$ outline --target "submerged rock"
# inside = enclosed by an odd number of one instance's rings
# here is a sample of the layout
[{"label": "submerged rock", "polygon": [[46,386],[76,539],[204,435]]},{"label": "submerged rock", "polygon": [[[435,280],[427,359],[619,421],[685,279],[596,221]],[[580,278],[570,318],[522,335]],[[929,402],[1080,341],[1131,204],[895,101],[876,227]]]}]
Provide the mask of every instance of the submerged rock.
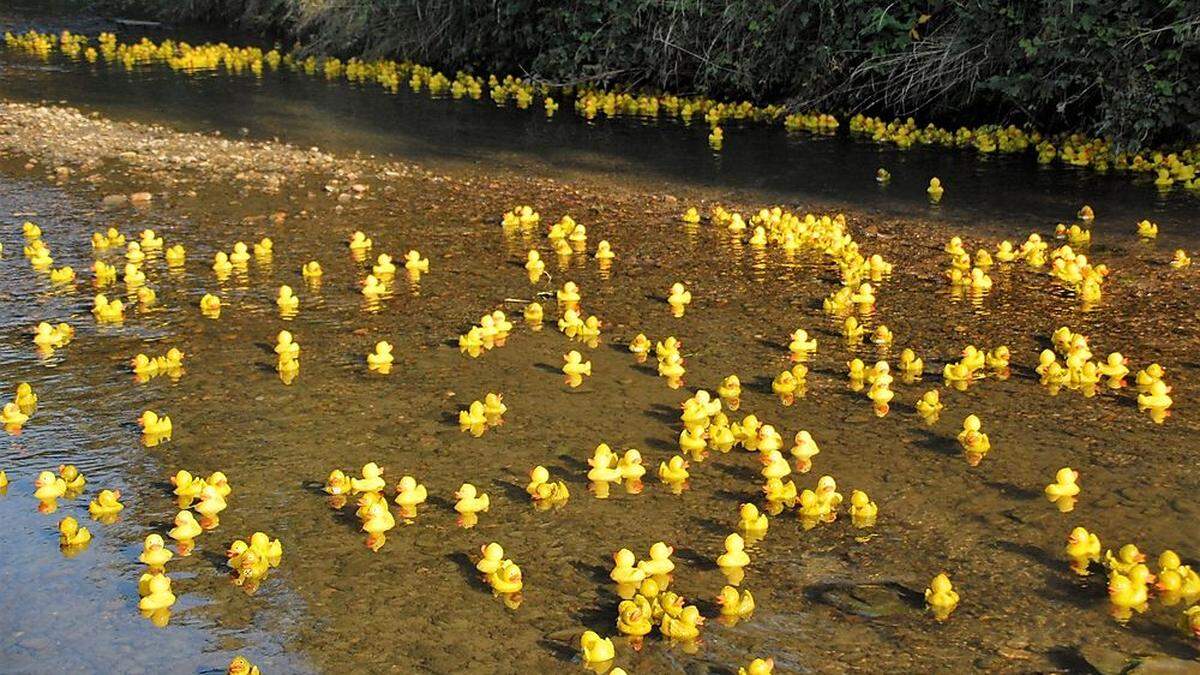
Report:
[{"label": "submerged rock", "polygon": [[818,585],[809,589],[808,595],[815,600],[848,614],[870,618],[878,618],[919,610],[921,606],[921,594],[898,583],[897,582],[837,582]]},{"label": "submerged rock", "polygon": [[1128,654],[1099,645],[1084,645],[1077,648],[1080,658],[1101,675],[1127,675],[1131,674],[1144,675],[1195,675],[1200,672],[1200,661],[1181,659],[1162,654],[1150,654],[1140,655]]}]

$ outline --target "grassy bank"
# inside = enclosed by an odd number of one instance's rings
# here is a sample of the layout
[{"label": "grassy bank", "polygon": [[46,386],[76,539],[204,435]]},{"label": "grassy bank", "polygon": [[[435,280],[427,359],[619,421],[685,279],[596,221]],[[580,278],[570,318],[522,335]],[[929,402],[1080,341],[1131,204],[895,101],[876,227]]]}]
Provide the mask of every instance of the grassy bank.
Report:
[{"label": "grassy bank", "polygon": [[107,0],[111,8],[177,21],[227,22],[300,40],[315,53],[399,57],[452,70],[511,73],[546,82],[644,86],[716,97],[787,103],[794,108],[921,118],[949,125],[988,123],[1028,124],[1047,131],[1071,130],[1114,139],[1125,148],[1200,138],[1200,16],[1189,2],[1139,2],[1135,0],[1081,0],[1073,2],[1012,3],[1001,0],[866,2],[762,0],[575,0],[570,2],[455,0],[342,0],[316,3],[299,0]]}]

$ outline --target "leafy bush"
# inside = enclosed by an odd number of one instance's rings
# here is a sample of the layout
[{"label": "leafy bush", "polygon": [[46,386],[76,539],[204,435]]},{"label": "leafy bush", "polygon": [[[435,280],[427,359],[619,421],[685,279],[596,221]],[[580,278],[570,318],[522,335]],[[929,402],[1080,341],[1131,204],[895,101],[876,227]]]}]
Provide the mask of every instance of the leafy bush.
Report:
[{"label": "leafy bush", "polygon": [[1112,137],[1125,147],[1200,137],[1200,10],[1194,0],[1048,0],[1039,3],[998,0],[580,0],[108,0],[170,20],[230,22],[303,42],[309,50],[333,54],[405,57],[441,68],[519,74],[549,83],[589,83],[608,86],[644,86],[717,97],[789,102],[792,107],[898,116],[915,115],[947,124],[988,122],[1027,123],[1045,130],[1078,130]]}]

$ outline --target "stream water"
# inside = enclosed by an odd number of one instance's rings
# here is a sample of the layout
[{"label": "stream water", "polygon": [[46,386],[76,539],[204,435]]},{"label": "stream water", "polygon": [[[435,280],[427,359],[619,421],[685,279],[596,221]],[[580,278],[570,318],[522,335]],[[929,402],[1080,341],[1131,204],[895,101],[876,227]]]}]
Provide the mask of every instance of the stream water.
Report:
[{"label": "stream water", "polygon": [[[0,94],[5,100],[62,102],[102,116],[414,162],[452,176],[450,181],[364,179],[370,188],[359,201],[332,201],[314,176],[267,195],[214,180],[145,210],[98,210],[99,191],[77,182],[50,182],[12,156],[0,160],[0,390],[28,380],[41,400],[21,434],[0,436],[0,466],[13,482],[0,500],[0,651],[5,671],[215,672],[240,652],[270,672],[563,672],[578,668],[578,636],[585,628],[616,637],[612,552],[626,546],[640,557],[659,539],[675,546],[675,589],[709,616],[699,647],[649,640],[639,652],[618,639],[616,664],[631,672],[733,672],[756,656],[774,656],[777,672],[941,672],[1078,670],[1081,644],[1194,659],[1196,642],[1175,630],[1180,608],[1157,605],[1125,626],[1109,617],[1104,574],[1072,575],[1061,552],[1070,528],[1084,524],[1112,548],[1133,540],[1153,559],[1169,547],[1194,565],[1200,557],[1196,339],[1200,318],[1196,271],[1168,269],[1171,248],[1195,245],[1200,200],[1117,176],[1035,165],[1031,156],[983,158],[972,152],[889,149],[844,138],[792,137],[772,126],[727,130],[725,150],[714,155],[699,128],[627,119],[583,121],[564,109],[555,116],[277,73],[259,79],[35,60],[6,52],[0,60]],[[786,439],[806,428],[822,447],[811,473],[791,476],[802,490],[831,473],[844,494],[862,488],[880,505],[878,525],[856,530],[846,517],[807,531],[788,513],[774,518],[765,539],[751,546],[747,581],[759,610],[736,626],[718,623],[713,599],[726,581],[714,562],[743,502],[760,500],[760,461],[742,449],[693,463],[689,490],[673,495],[651,474],[678,449],[679,404],[700,386],[712,390],[732,372],[745,384],[741,408],[776,426]],[[819,302],[837,287],[837,271],[821,255],[754,249],[720,228],[679,223],[684,205],[700,199],[852,212],[854,228],[875,222],[884,229],[862,245],[896,263],[867,327],[885,322],[897,334],[894,347],[847,346]],[[979,303],[954,297],[943,281],[941,244],[955,231],[984,246],[1068,221],[1083,202],[1096,208],[1091,254],[1115,269],[1100,308],[1085,312],[1042,274],[999,266],[993,291]],[[138,555],[145,534],[166,531],[177,510],[167,478],[180,469],[226,472],[233,489],[219,528],[198,538],[196,552],[167,564],[179,601],[163,629],[138,616]],[[1098,356],[1120,349],[1140,368],[1155,360],[1166,366],[1176,405],[1165,425],[1153,424],[1128,392],[1048,394],[1030,370],[1060,324],[1085,332]],[[123,264],[120,251],[93,254],[89,235],[112,224],[131,236],[147,226],[189,250],[186,268],[174,273],[155,255],[143,267],[159,301],[143,310],[132,293],[124,325],[100,326],[90,316],[92,258]],[[432,498],[413,524],[399,524],[378,554],[367,549],[352,507],[332,509],[320,486],[332,468],[357,471],[368,460],[383,465],[389,486],[408,473],[427,485]],[[502,230],[499,215],[528,196],[548,224],[567,212],[588,227],[588,250],[606,238],[619,255],[609,271],[584,254],[557,263],[541,237]],[[359,228],[375,240],[371,255],[419,249],[432,268],[415,286],[398,277],[394,297],[367,307],[357,286],[371,266],[348,256],[345,238]],[[846,359],[893,359],[908,345],[927,359],[924,380],[901,385],[886,418],[845,384]],[[519,323],[523,303],[571,278],[581,286],[584,308],[604,322],[601,343],[588,349],[556,332],[552,299],[540,332]],[[645,492],[597,499],[588,492],[586,460],[598,443],[641,450],[650,469]],[[224,550],[257,529],[283,540],[283,561],[252,595],[228,582]],[[940,370],[967,344],[1011,347],[1014,374],[957,391],[941,385]],[[473,562],[486,542],[499,541],[525,574],[524,602],[511,610],[478,581]],[[771,378],[788,366],[787,335],[800,326],[819,338],[806,396],[785,407],[770,391]],[[673,390],[625,347],[636,333],[684,340],[687,386]],[[502,308],[519,324],[505,345],[472,360],[459,353],[455,339],[485,312]],[[22,221],[37,221],[56,259],[81,273],[73,287],[54,287],[20,255]],[[62,463],[74,463],[89,479],[85,495],[39,514],[32,479]],[[274,257],[220,283],[209,267],[214,251],[265,236],[275,240]],[[504,393],[505,423],[477,439],[459,430],[456,412],[490,391]],[[527,473],[539,463],[568,484],[572,498],[561,511],[537,511],[524,492]],[[137,352],[156,353],[184,350],[186,375],[133,383],[127,362]],[[938,624],[923,610],[922,589],[940,571],[949,572],[963,600],[950,620]],[[491,494],[491,509],[472,530],[456,527],[452,493],[468,480]],[[994,448],[978,467],[963,462],[955,437],[968,412],[981,416]],[[1079,470],[1084,491],[1073,513],[1061,514],[1041,493],[1062,465]],[[36,354],[28,330],[42,320],[71,322],[76,339],[47,358]],[[302,344],[301,370],[289,386],[275,373],[273,342],[284,327]],[[120,488],[128,508],[112,526],[87,519],[86,502],[101,488]],[[176,432],[163,446],[143,447],[135,421],[145,408],[171,414]],[[95,534],[88,548],[70,558],[59,552],[56,524],[73,514]],[[595,373],[578,389],[565,387],[559,368],[568,349],[583,350]],[[364,357],[380,339],[395,345],[396,368],[387,376],[367,372]],[[915,399],[937,387],[948,407],[932,426],[913,413]],[[663,297],[675,281],[686,282],[696,297],[683,318],[672,318]],[[142,190],[148,178],[105,167],[103,193]],[[529,248],[540,248],[552,275],[531,286],[521,265]],[[273,298],[284,282],[300,294],[299,315],[282,319]],[[219,294],[226,307],[215,321],[196,309],[204,292]],[[1162,228],[1155,245],[1138,242],[1132,228],[1145,217]],[[948,192],[940,207],[928,206],[923,186],[940,175]],[[325,268],[323,284],[306,285],[298,270],[314,258]],[[530,177],[553,177],[568,188],[520,191]],[[872,180],[879,165],[895,176],[885,189]]]}]

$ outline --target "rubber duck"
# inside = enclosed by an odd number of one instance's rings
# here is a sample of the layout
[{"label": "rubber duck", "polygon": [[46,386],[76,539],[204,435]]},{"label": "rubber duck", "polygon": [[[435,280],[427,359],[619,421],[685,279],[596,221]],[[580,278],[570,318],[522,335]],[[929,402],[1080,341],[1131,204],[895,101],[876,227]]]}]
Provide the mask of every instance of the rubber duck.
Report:
[{"label": "rubber duck", "polygon": [[393,347],[388,341],[380,341],[376,343],[373,353],[368,353],[366,359],[370,370],[383,373],[389,372],[394,360],[392,355]]},{"label": "rubber duck", "polygon": [[1143,220],[1137,223],[1137,235],[1144,239],[1152,239],[1157,237],[1158,231],[1158,226],[1154,223],[1148,220]]},{"label": "rubber duck", "polygon": [[981,422],[977,415],[972,414],[964,419],[962,431],[957,436],[959,442],[968,456],[969,460],[974,457],[972,464],[977,464],[978,460],[990,450],[990,442],[987,435],[981,432]]},{"label": "rubber duck", "polygon": [[109,301],[107,297],[103,294],[97,294],[94,299],[94,306],[92,311],[97,320],[103,323],[118,323],[123,321],[124,316],[123,312],[124,306],[121,300],[117,299]]},{"label": "rubber duck", "polygon": [[149,436],[161,436],[168,437],[172,434],[173,426],[170,417],[166,415],[160,416],[156,413],[146,409],[137,421],[143,430],[143,434]]},{"label": "rubber duck", "polygon": [[386,533],[395,527],[395,520],[389,509],[385,500],[369,503],[363,517],[362,531],[369,533],[365,545],[374,552],[378,552],[386,542]]},{"label": "rubber duck", "polygon": [[617,463],[616,469],[620,472],[621,478],[629,483],[632,488],[639,484],[646,471],[640,452],[635,449],[628,449]]},{"label": "rubber duck", "polygon": [[639,585],[646,579],[646,573],[636,565],[635,555],[628,549],[623,548],[614,553],[614,566],[610,573],[610,578],[619,585],[627,585],[634,586]]},{"label": "rubber duck", "polygon": [[18,404],[14,402],[9,402],[0,409],[0,422],[9,432],[18,432],[29,419],[29,415],[22,412]]},{"label": "rubber duck", "polygon": [[1104,361],[1099,364],[1098,369],[1100,374],[1110,379],[1110,385],[1114,388],[1121,386],[1121,382],[1129,372],[1127,365],[1128,361],[1120,352],[1111,352]]},{"label": "rubber duck", "polygon": [[591,361],[583,361],[582,355],[577,351],[573,350],[564,355],[564,363],[562,370],[565,376],[566,384],[573,388],[582,385],[583,377],[592,375]]},{"label": "rubber duck", "polygon": [[1071,561],[1071,568],[1077,575],[1087,575],[1090,562],[1099,562],[1101,546],[1098,536],[1081,527],[1075,527],[1068,537],[1065,550],[1066,554]]},{"label": "rubber duck", "polygon": [[661,481],[670,485],[681,485],[685,483],[690,475],[688,471],[689,464],[681,455],[675,455],[665,462],[661,462],[658,471],[658,475]]},{"label": "rubber duck", "polygon": [[774,663],[773,659],[769,658],[764,659],[760,658],[756,658],[747,666],[738,670],[738,675],[772,675],[774,667]]},{"label": "rubber duck", "polygon": [[755,608],[755,601],[749,590],[740,592],[732,586],[726,585],[721,590],[715,601],[719,607],[721,616],[731,618],[745,619],[751,615]]},{"label": "rubber duck", "polygon": [[682,283],[675,283],[671,288],[667,301],[671,308],[673,316],[677,318],[683,316],[687,306],[691,303],[692,298],[691,294]]},{"label": "rubber duck", "polygon": [[212,268],[218,279],[224,279],[232,272],[233,266],[228,255],[222,251],[218,251],[214,256],[214,260]]},{"label": "rubber duck", "polygon": [[51,282],[59,284],[64,284],[72,282],[76,276],[75,272],[71,266],[65,266],[55,269],[50,269],[49,276]]},{"label": "rubber duck", "polygon": [[357,493],[370,492],[380,492],[385,488],[386,484],[383,475],[383,469],[378,466],[375,462],[369,462],[361,468],[362,479],[352,479],[350,480],[352,490]]},{"label": "rubber duck", "polygon": [[1183,269],[1188,267],[1191,263],[1190,257],[1187,254],[1183,249],[1177,249],[1174,254],[1169,266],[1175,269]]},{"label": "rubber duck", "polygon": [[914,351],[910,348],[905,348],[901,353],[897,363],[897,370],[904,375],[911,378],[919,377],[923,372],[924,364],[922,359],[916,355]]},{"label": "rubber duck", "polygon": [[749,557],[745,550],[745,542],[741,535],[737,533],[732,533],[726,537],[724,542],[725,552],[718,557],[716,562],[719,567],[725,569],[740,569],[749,564]]},{"label": "rubber duck", "polygon": [[682,221],[691,224],[696,224],[700,222],[700,215],[696,208],[692,207],[689,207],[682,216]]},{"label": "rubber duck", "polygon": [[282,285],[279,289],[276,301],[278,308],[284,313],[294,313],[298,310],[299,302],[299,298],[294,293],[293,289],[287,285]]},{"label": "rubber duck", "polygon": [[1128,575],[1138,565],[1144,563],[1146,558],[1136,545],[1130,543],[1122,546],[1115,556],[1111,549],[1106,551],[1105,555],[1104,564],[1110,571]]},{"label": "rubber duck", "polygon": [[1133,612],[1142,613],[1147,609],[1148,601],[1148,590],[1145,584],[1136,582],[1128,576],[1119,572],[1111,572],[1107,588],[1110,602],[1115,616],[1120,620],[1127,620]]},{"label": "rubber duck", "polygon": [[526,491],[534,502],[565,502],[570,493],[563,481],[551,482],[549,471],[544,467],[539,465],[534,467],[529,473],[530,481],[526,487]]},{"label": "rubber duck", "polygon": [[935,177],[930,179],[927,191],[927,195],[932,203],[937,204],[943,196],[944,189],[939,178]]},{"label": "rubber duck", "polygon": [[869,497],[865,492],[859,490],[855,490],[851,493],[849,512],[852,518],[852,522],[856,527],[863,528],[874,526],[877,514],[877,505],[871,501]]},{"label": "rubber duck", "polygon": [[544,315],[544,311],[541,305],[536,302],[531,302],[523,309],[523,317],[527,325],[531,326],[535,330],[541,330]]},{"label": "rubber duck", "polygon": [[935,617],[939,621],[944,621],[955,609],[959,601],[959,594],[954,590],[948,575],[941,573],[931,580],[930,586],[925,591],[925,602],[933,612]]},{"label": "rubber duck", "polygon": [[[652,545],[649,550],[649,558],[638,562],[638,567],[648,577],[657,577],[665,580],[676,567],[670,557],[674,553],[674,548],[660,541]],[[657,579],[655,579],[661,589],[667,586]]]},{"label": "rubber duck", "polygon": [[612,250],[610,243],[606,240],[602,240],[598,243],[596,252],[594,256],[597,261],[610,261],[615,258],[615,254]]},{"label": "rubber duck", "polygon": [[1169,415],[1169,409],[1173,402],[1168,393],[1170,389],[1163,380],[1157,380],[1150,385],[1148,393],[1138,394],[1138,404],[1139,410],[1150,412],[1153,421],[1160,423]]},{"label": "rubber duck", "polygon": [[487,582],[496,594],[510,595],[521,592],[523,586],[523,579],[521,569],[511,560],[503,560],[497,569],[487,576]]},{"label": "rubber duck", "polygon": [[91,534],[86,527],[81,527],[76,519],[70,516],[66,516],[59,523],[58,528],[60,535],[60,546],[63,548],[68,548],[84,546],[91,540]]},{"label": "rubber duck", "polygon": [[791,357],[795,361],[799,361],[806,360],[811,354],[817,350],[817,340],[814,338],[810,338],[805,330],[801,328],[793,332],[788,347]]},{"label": "rubber duck", "polygon": [[227,668],[226,675],[260,675],[260,671],[259,667],[253,664],[244,657],[239,655],[234,657]]},{"label": "rubber duck", "polygon": [[1200,604],[1186,609],[1180,619],[1180,628],[1185,634],[1189,634],[1196,639],[1200,639]]},{"label": "rubber duck", "polygon": [[[151,572],[144,582],[145,592],[139,602],[139,609],[145,612],[152,612],[166,609],[172,606],[176,601],[176,597],[171,591],[171,580],[160,570],[156,572]],[[143,582],[139,582],[139,587],[143,586]]]},{"label": "rubber duck", "polygon": [[314,260],[304,264],[301,270],[302,276],[306,281],[319,281],[323,274],[323,270],[319,262]]},{"label": "rubber duck", "polygon": [[206,486],[211,486],[222,499],[226,497],[233,491],[225,474],[220,471],[213,471],[205,481]]},{"label": "rubber duck", "polygon": [[471,514],[488,511],[489,505],[489,496],[485,493],[478,493],[477,488],[473,485],[469,483],[464,483],[460,487],[454,494],[457,501],[454,506],[455,511],[461,514]]},{"label": "rubber duck", "polygon": [[123,510],[124,506],[120,501],[120,490],[112,490],[104,489],[89,504],[88,511],[94,517],[98,517],[113,516]]},{"label": "rubber duck", "polygon": [[1157,363],[1152,363],[1142,370],[1138,371],[1136,378],[1136,383],[1141,390],[1147,390],[1156,382],[1162,379],[1165,375],[1165,369]]},{"label": "rubber duck", "polygon": [[877,169],[875,178],[876,182],[881,184],[885,184],[889,182],[891,178],[891,173],[884,168],[881,167]]},{"label": "rubber duck", "polygon": [[59,465],[59,475],[65,483],[67,494],[81,492],[86,483],[86,479],[78,470],[74,465]]},{"label": "rubber duck", "polygon": [[145,538],[142,552],[139,556],[139,561],[146,565],[150,573],[161,572],[165,569],[165,565],[174,555],[166,546],[162,536],[158,534],[150,534]]},{"label": "rubber duck", "polygon": [[635,648],[639,643],[640,639],[649,633],[653,627],[653,608],[642,596],[635,596],[633,600],[623,600],[618,607],[617,629],[620,633],[634,640]]},{"label": "rubber duck", "polygon": [[255,257],[263,261],[266,261],[273,256],[273,242],[269,237],[265,237],[253,245],[253,252]]},{"label": "rubber duck", "polygon": [[1090,205],[1084,204],[1077,213],[1077,217],[1081,220],[1086,221],[1090,221],[1094,219],[1094,211]]},{"label": "rubber duck", "polygon": [[741,385],[740,380],[737,375],[730,375],[723,379],[717,389],[718,395],[725,406],[732,410],[737,410],[740,406]]},{"label": "rubber duck", "polygon": [[601,638],[595,631],[588,630],[583,633],[580,641],[581,657],[585,664],[594,665],[607,663],[615,660],[615,649],[611,638]]},{"label": "rubber duck", "polygon": [[756,505],[750,502],[741,504],[739,511],[739,518],[738,529],[750,535],[764,535],[770,525],[766,514],[760,513]]},{"label": "rubber duck", "polygon": [[205,529],[213,529],[219,525],[219,513],[227,508],[226,502],[218,489],[211,485],[206,485],[201,491],[197,502],[193,509],[202,516],[200,522],[201,526]]},{"label": "rubber duck", "polygon": [[177,542],[181,557],[191,550],[195,538],[202,534],[203,530],[190,511],[180,510],[174,520],[174,527],[169,531],[168,536]]},{"label": "rubber duck", "polygon": [[1078,472],[1068,467],[1063,467],[1058,470],[1056,474],[1055,482],[1047,485],[1044,491],[1048,499],[1053,502],[1063,499],[1073,498],[1079,494],[1080,488],[1076,482],[1079,476]]},{"label": "rubber duck", "polygon": [[568,308],[576,308],[581,298],[578,286],[572,281],[567,281],[560,290],[557,291],[556,295],[558,302],[564,305]]},{"label": "rubber duck", "polygon": [[60,477],[49,471],[42,471],[35,481],[35,491],[34,496],[41,502],[53,503],[56,499],[65,495],[67,491],[67,486],[65,481]]},{"label": "rubber duck", "polygon": [[693,605],[688,605],[682,611],[679,617],[674,617],[669,614],[664,614],[660,629],[664,637],[680,641],[688,641],[695,640],[699,635],[699,626],[704,623],[704,619],[700,616],[698,608]]},{"label": "rubber duck", "polygon": [[171,267],[180,267],[186,262],[186,250],[183,245],[177,244],[165,250],[164,255],[166,263]]}]

